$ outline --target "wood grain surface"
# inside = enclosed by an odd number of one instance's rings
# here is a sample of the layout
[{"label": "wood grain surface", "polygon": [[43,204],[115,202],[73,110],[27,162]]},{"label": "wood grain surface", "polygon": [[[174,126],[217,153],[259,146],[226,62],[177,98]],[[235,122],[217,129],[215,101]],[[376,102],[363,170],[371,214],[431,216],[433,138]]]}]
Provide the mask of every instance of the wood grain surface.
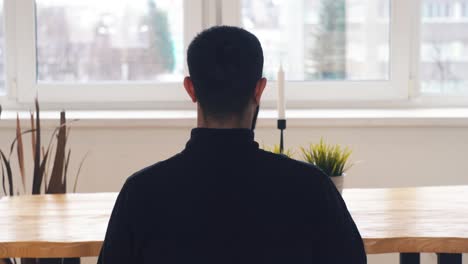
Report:
[{"label": "wood grain surface", "polygon": [[[452,187],[431,187],[388,189],[345,189],[343,195],[365,242],[367,254],[406,252],[468,253],[468,186],[454,186]],[[25,196],[0,199],[0,258],[11,257],[71,257],[98,256],[110,214],[117,195],[116,193],[98,193],[96,194],[80,194]]]},{"label": "wood grain surface", "polygon": [[344,191],[344,198],[365,242],[366,251],[370,254],[405,252],[452,253],[468,253],[468,186],[452,186],[450,187],[429,187],[386,189],[350,189]]}]

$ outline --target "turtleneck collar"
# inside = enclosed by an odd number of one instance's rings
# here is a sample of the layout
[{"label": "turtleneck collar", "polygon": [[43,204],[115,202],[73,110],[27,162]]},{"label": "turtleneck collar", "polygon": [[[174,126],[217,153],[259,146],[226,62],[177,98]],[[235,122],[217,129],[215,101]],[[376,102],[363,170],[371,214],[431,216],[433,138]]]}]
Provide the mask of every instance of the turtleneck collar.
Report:
[{"label": "turtleneck collar", "polygon": [[213,149],[232,151],[234,147],[234,149],[242,149],[249,148],[258,149],[258,144],[254,140],[254,132],[249,129],[227,129],[205,128],[194,128],[191,132],[191,136],[190,140],[186,143],[186,150],[198,149],[202,150]]}]

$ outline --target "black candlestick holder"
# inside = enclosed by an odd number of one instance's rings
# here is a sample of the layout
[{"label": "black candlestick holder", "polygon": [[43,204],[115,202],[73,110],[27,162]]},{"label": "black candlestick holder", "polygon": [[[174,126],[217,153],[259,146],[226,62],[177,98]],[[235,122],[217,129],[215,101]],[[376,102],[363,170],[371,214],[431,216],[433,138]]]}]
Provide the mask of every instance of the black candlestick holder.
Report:
[{"label": "black candlestick holder", "polygon": [[284,130],[285,130],[287,126],[286,125],[286,119],[279,119],[277,123],[277,126],[280,131],[280,153],[283,154],[284,152]]}]

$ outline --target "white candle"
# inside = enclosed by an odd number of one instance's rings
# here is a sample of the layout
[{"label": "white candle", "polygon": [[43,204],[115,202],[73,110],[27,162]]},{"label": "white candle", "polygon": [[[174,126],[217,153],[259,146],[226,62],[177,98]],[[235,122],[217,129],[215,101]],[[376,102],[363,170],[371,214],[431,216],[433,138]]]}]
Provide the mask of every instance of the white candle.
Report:
[{"label": "white candle", "polygon": [[278,98],[277,105],[278,103],[278,119],[283,120],[285,119],[285,89],[284,85],[285,81],[285,76],[282,65],[281,63],[278,71],[277,78]]}]

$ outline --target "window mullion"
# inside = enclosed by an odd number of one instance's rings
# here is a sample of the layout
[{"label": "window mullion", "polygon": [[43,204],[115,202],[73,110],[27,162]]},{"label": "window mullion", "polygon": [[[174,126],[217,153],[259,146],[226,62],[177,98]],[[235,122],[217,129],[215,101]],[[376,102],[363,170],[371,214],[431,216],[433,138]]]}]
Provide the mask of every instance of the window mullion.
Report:
[{"label": "window mullion", "polygon": [[17,79],[16,56],[16,28],[15,9],[16,1],[8,0],[3,0],[4,2],[3,9],[4,7],[4,39],[5,51],[6,49],[4,60],[5,58],[5,70],[6,82],[7,96],[12,99],[15,99],[17,94]]},{"label": "window mullion", "polygon": [[213,26],[222,24],[221,11],[221,1],[219,0],[202,0],[203,2],[203,15],[202,13],[203,19],[203,28],[205,29]]},{"label": "window mullion", "polygon": [[392,89],[393,89],[397,98],[404,99],[409,99],[410,75],[409,73],[412,60],[411,56],[412,38],[412,17],[414,14],[414,7],[412,3],[415,1],[399,0],[392,0],[391,25],[390,61]]},{"label": "window mullion", "polygon": [[[184,44],[185,48],[184,54],[186,54],[187,48],[191,41],[196,35],[198,33],[202,30],[204,22],[204,9],[203,0],[184,0]],[[188,75],[188,68],[185,62],[185,74]]]},{"label": "window mullion", "polygon": [[238,26],[242,26],[241,16],[242,0],[221,0],[221,1],[222,23],[226,25]]},{"label": "window mullion", "polygon": [[420,96],[420,73],[419,69],[420,61],[421,26],[422,1],[420,0],[415,0],[411,1],[408,1],[411,11],[411,17],[412,17],[410,26],[411,30],[411,51],[410,60],[411,58],[409,73],[409,99],[414,98]]},{"label": "window mullion", "polygon": [[37,70],[36,55],[36,37],[35,20],[35,0],[15,0],[16,3],[15,10],[16,39],[15,44],[16,49],[17,89],[17,98],[19,102],[32,102],[37,93],[36,90],[36,74]]}]

